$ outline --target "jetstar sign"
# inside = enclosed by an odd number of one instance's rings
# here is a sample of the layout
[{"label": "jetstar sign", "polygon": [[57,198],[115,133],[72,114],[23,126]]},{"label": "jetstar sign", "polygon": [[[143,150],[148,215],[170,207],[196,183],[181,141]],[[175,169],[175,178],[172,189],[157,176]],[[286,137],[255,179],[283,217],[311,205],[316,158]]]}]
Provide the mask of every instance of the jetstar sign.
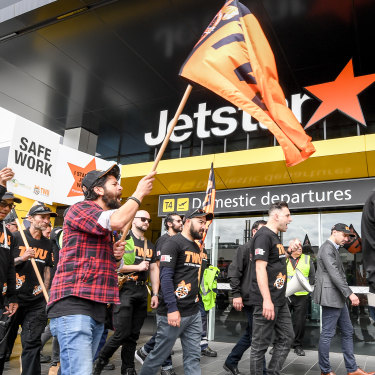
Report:
[{"label": "jetstar sign", "polygon": [[[334,81],[306,87],[305,88],[311,95],[322,102],[316,111],[307,123],[304,129],[308,128],[337,110],[351,118],[356,122],[366,126],[366,124],[357,95],[375,82],[375,74],[354,77],[352,59],[349,62]],[[238,111],[242,111],[242,130],[246,132],[256,131],[259,125],[245,112],[232,106],[227,106],[219,108],[214,111],[209,110],[206,103],[199,103],[197,112],[192,117],[186,114],[181,114],[179,118],[179,122],[176,126],[170,138],[171,142],[181,143],[192,137],[194,126],[193,118],[196,118],[196,136],[200,139],[206,139],[212,136],[223,137],[228,136],[236,131],[238,126],[237,119],[230,117],[235,115]],[[159,127],[156,135],[151,132],[145,134],[145,143],[149,146],[157,146],[162,143],[168,128],[172,120],[173,113],[170,117],[167,109],[160,112]],[[305,94],[295,94],[291,96],[290,107],[299,122],[302,123],[302,114],[301,109],[304,102],[313,98]],[[210,117],[214,125],[208,128],[206,122],[207,117]],[[260,128],[267,129],[263,124],[259,124]]]}]

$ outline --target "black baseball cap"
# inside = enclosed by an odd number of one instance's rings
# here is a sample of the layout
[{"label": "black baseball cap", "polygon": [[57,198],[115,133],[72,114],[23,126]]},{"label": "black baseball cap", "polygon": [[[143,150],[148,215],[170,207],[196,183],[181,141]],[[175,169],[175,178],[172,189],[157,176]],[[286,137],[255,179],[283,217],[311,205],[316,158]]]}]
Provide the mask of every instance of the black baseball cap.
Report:
[{"label": "black baseball cap", "polygon": [[13,193],[11,192],[7,192],[3,195],[2,200],[12,199],[15,203],[22,203],[22,200],[19,198],[15,197]]},{"label": "black baseball cap", "polygon": [[185,216],[185,219],[191,219],[197,217],[206,217],[206,220],[213,220],[214,216],[213,213],[208,213],[203,210],[204,209],[199,208],[197,209],[193,209],[188,212]]},{"label": "black baseball cap", "polygon": [[336,223],[331,229],[332,232],[334,230],[342,232],[345,234],[352,235],[350,236],[355,236],[355,234],[351,232],[349,227],[345,224],[341,223]]},{"label": "black baseball cap", "polygon": [[48,214],[52,217],[57,217],[57,214],[50,209],[49,207],[42,205],[36,205],[32,207],[31,208],[27,216],[31,216],[38,215]]},{"label": "black baseball cap", "polygon": [[12,223],[16,221],[16,218],[12,211],[5,217],[4,221],[6,225],[7,224]]},{"label": "black baseball cap", "polygon": [[117,164],[113,164],[112,166],[105,171],[97,170],[95,170],[88,172],[82,181],[82,187],[84,187],[88,189],[92,188],[97,180],[106,175],[112,175],[118,180],[120,176],[120,169],[118,165]]}]

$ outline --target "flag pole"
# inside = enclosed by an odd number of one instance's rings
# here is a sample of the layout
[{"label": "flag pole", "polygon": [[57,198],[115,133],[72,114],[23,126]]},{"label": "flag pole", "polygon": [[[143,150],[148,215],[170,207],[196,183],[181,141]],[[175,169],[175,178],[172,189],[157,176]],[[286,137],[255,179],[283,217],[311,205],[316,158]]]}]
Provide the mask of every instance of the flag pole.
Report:
[{"label": "flag pole", "polygon": [[[42,288],[43,294],[45,298],[47,303],[49,302],[49,297],[45,286],[34,258],[30,258],[30,260],[36,275],[39,283]],[[16,211],[14,209],[14,214],[15,218],[18,228],[26,249],[30,247],[28,242],[24,233],[24,228],[23,223],[21,227],[21,224],[18,218]]]},{"label": "flag pole", "polygon": [[[169,129],[163,142],[159,150],[152,167],[151,172],[155,172],[160,161],[168,144],[169,140],[181,114],[184,108],[192,90],[192,85],[188,84],[188,85],[182,98],[174,117],[170,125]],[[123,242],[131,226],[133,219],[133,217],[125,226],[122,231],[123,231],[121,238],[121,242]]]}]

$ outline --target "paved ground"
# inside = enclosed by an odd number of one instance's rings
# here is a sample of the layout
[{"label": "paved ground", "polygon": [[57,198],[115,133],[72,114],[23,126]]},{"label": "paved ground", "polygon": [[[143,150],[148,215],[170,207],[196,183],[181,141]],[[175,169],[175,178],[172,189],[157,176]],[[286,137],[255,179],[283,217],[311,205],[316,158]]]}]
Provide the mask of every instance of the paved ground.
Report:
[{"label": "paved ground", "polygon": [[[283,370],[283,374],[288,375],[310,375],[321,374],[317,363],[318,355],[316,351],[306,351],[306,357],[299,357],[292,352],[289,354]],[[226,374],[222,367],[225,359],[234,344],[218,342],[211,342],[210,347],[218,352],[218,358],[211,358],[203,357],[201,361],[202,369],[202,375],[213,375],[211,374],[224,375]],[[19,364],[20,344],[18,339],[10,362],[6,364],[4,375],[14,375],[19,374]],[[338,353],[334,353],[330,355],[333,368],[337,375],[346,375],[342,354]],[[368,371],[375,370],[375,349],[374,356],[370,356],[360,355],[356,356],[358,365]],[[178,375],[183,375],[182,358],[182,352],[179,340],[174,349],[173,362]],[[120,374],[121,361],[120,354],[118,350],[111,361],[116,365],[115,371],[104,371],[102,375],[116,375]],[[242,374],[249,374],[249,351],[247,351],[240,363],[239,368]],[[48,375],[49,364],[42,364],[42,375]],[[51,354],[51,344],[47,343],[43,354]],[[142,335],[139,341],[140,345],[149,339],[149,335]],[[139,370],[140,365],[136,362],[136,369]],[[269,355],[267,355],[267,362],[269,359]]]}]

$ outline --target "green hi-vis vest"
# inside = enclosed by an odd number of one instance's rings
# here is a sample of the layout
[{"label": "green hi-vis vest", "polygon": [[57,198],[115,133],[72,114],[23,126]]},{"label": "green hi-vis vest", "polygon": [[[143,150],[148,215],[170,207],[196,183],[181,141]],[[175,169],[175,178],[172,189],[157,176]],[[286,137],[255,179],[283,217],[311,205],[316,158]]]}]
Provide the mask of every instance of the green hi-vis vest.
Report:
[{"label": "green hi-vis vest", "polygon": [[126,239],[125,251],[123,256],[123,260],[125,265],[130,265],[134,264],[135,258],[135,254],[134,241],[131,235],[129,239]]},{"label": "green hi-vis vest", "polygon": [[[308,255],[302,254],[298,262],[296,269],[300,270],[305,278],[309,281],[308,277],[310,272],[310,256]],[[292,263],[291,263],[288,258],[287,263],[287,281],[290,281],[295,274],[296,273],[295,269],[293,269]],[[297,292],[293,295],[306,295],[310,293],[306,291],[300,291],[302,292]]]},{"label": "green hi-vis vest", "polygon": [[204,305],[205,310],[207,311],[213,308],[215,305],[217,290],[217,279],[220,272],[219,268],[210,265],[210,266],[205,269],[201,282],[200,287],[201,298]]}]

